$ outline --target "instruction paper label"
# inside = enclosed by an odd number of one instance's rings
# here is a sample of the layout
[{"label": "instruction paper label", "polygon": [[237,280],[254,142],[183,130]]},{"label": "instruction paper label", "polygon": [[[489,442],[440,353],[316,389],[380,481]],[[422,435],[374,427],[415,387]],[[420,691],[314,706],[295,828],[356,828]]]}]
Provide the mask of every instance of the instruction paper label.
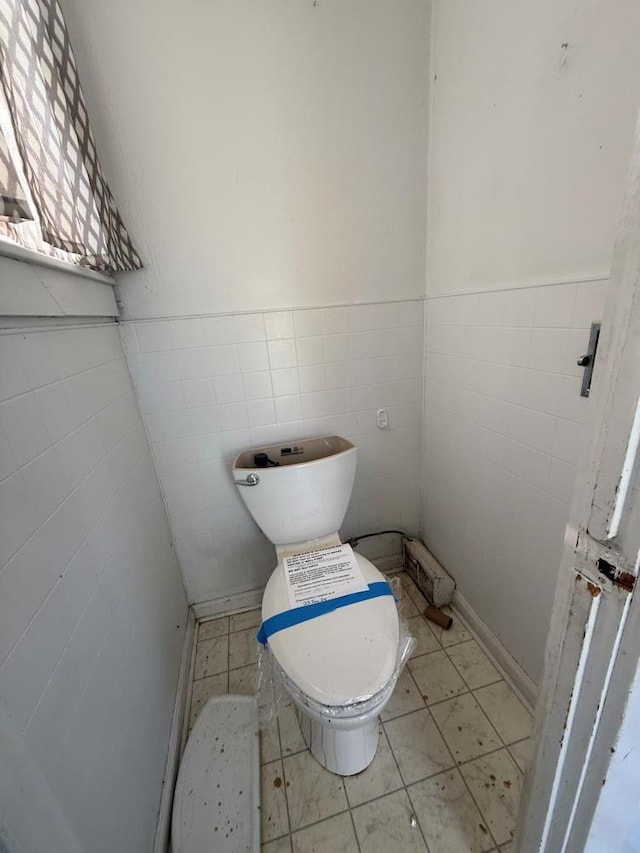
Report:
[{"label": "instruction paper label", "polygon": [[320,602],[340,596],[368,589],[368,585],[359,567],[352,549],[348,544],[287,557],[283,561],[290,605],[292,608]]}]

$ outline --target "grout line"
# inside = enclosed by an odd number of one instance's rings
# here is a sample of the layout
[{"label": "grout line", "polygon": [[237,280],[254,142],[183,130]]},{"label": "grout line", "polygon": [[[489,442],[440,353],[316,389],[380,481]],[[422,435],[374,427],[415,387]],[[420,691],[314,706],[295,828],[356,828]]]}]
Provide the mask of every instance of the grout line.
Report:
[{"label": "grout line", "polygon": [[[485,716],[490,727],[496,734],[498,741],[501,745],[497,748],[462,762],[457,762],[454,757],[455,764],[464,785],[476,806],[485,824],[491,838],[497,844],[495,837],[491,831],[490,826],[482,810],[476,800],[464,776],[460,771],[460,767],[468,765],[480,759],[498,752],[507,747],[499,733],[497,731],[471,691],[466,694],[459,695],[466,695],[470,694],[483,715]],[[445,744],[449,747],[443,732],[435,717],[432,714],[432,718]],[[516,761],[507,750],[507,751],[519,771],[519,768]],[[437,705],[443,703],[433,703]]]},{"label": "grout line", "polygon": [[374,305],[394,305],[402,303],[425,302],[425,294],[401,299],[393,299],[374,301],[331,303],[318,304],[307,306],[294,306],[275,308],[261,308],[187,315],[176,315],[153,317],[129,318],[119,319],[119,325],[140,323],[169,322],[176,320],[246,316],[251,315],[261,315],[277,313],[298,312],[339,308],[352,308],[357,309]]},{"label": "grout line", "polygon": [[[463,386],[441,379],[429,378],[430,383],[436,382],[448,388],[453,387],[455,390],[460,391],[485,399],[503,404],[528,413],[532,412],[551,418],[558,420],[566,420],[572,423],[577,423],[583,425],[583,421],[578,421],[567,417],[532,406],[528,406],[518,402],[493,395],[484,391],[477,390],[476,388]],[[536,373],[544,373],[549,376],[560,377],[576,381],[576,389],[580,380],[579,376],[569,374],[553,373],[547,371],[537,370]],[[443,411],[449,411],[435,403],[430,403],[431,407],[435,406]],[[534,371],[534,369],[526,367],[524,368],[511,368],[526,371]],[[490,362],[481,362],[484,364],[492,365],[505,366],[498,363]],[[467,359],[476,363],[480,361],[476,359]],[[462,415],[456,415],[464,420]],[[452,411],[451,414],[458,414]]]},{"label": "grout line", "polygon": [[285,770],[285,763],[282,745],[282,738],[280,728],[279,714],[278,716],[277,723],[279,744],[280,746],[280,759],[282,770],[284,791],[285,795],[285,804],[287,817],[288,833],[291,849],[293,849],[292,829],[289,804],[288,800],[287,785],[287,780]]},{"label": "grout line", "polygon": [[[544,374],[550,377],[560,377],[566,379],[579,380],[579,375],[558,371],[554,371],[534,366],[518,364],[508,364],[503,361],[489,361],[485,359],[469,356],[465,356],[458,353],[450,353],[438,351],[431,351],[427,354],[438,356],[452,361],[459,360],[492,367],[498,367],[506,370],[517,371],[525,373],[530,372],[538,374]],[[491,396],[475,389],[474,387],[469,387],[429,375],[425,379],[432,382],[437,382],[460,389],[485,396]],[[496,397],[491,398],[506,402],[512,402],[507,399]],[[590,330],[583,330],[586,332]]]},{"label": "grout line", "polygon": [[349,814],[356,842],[358,853],[362,853],[360,842],[357,831],[353,814],[353,809],[349,807]]},{"label": "grout line", "polygon": [[[41,390],[64,382],[75,377],[103,368],[104,366],[112,364],[118,361],[123,361],[126,365],[126,359],[123,353],[98,364],[55,379],[49,382],[34,387],[27,390],[2,399],[0,402],[3,404],[11,400],[15,400],[30,395],[35,394]],[[21,364],[30,382],[32,380],[27,370],[21,360]],[[20,332],[25,331],[21,328]]]},{"label": "grout line", "polygon": [[[92,592],[67,641],[52,670],[48,680],[39,697],[24,727],[25,732],[28,730],[32,720],[38,711],[48,689],[57,672],[82,620],[93,602],[95,596],[105,576],[105,572],[109,571],[112,561],[111,559],[101,572]],[[130,479],[136,473],[133,467],[128,477],[125,479],[99,517],[94,526],[88,535],[90,535],[117,498],[122,489],[126,487]],[[100,652],[109,635],[109,631],[107,629],[102,640],[89,676],[86,683],[88,685],[98,662]],[[33,618],[36,618],[42,607],[46,602],[53,591],[53,588],[36,613]],[[136,461],[135,466],[137,466],[140,460],[140,456]],[[81,695],[83,696],[87,688],[86,685]],[[80,547],[84,544],[85,539]],[[24,631],[20,638],[24,635]],[[29,624],[34,620],[32,619]]]},{"label": "grout line", "polygon": [[[448,414],[452,414],[461,420],[499,436],[548,458],[554,461],[558,461],[565,465],[576,469],[577,465],[553,454],[548,451],[539,450],[476,422],[467,419],[455,413],[442,409]],[[561,499],[541,486],[528,480],[516,473],[501,465],[489,457],[472,449],[472,455],[483,460],[495,468],[505,472],[510,476],[519,481],[566,506],[566,502]],[[439,435],[443,436],[457,447],[468,449],[464,445],[452,438],[447,432],[427,427]],[[583,426],[580,422],[557,417],[557,420]]]},{"label": "grout line", "polygon": [[515,330],[534,331],[583,332],[590,332],[590,326],[558,325],[552,326],[533,323],[525,325],[500,322],[488,323],[453,323],[433,322],[429,324],[432,327],[471,329],[496,329]]},{"label": "grout line", "polygon": [[[42,411],[40,411],[41,420],[50,443],[44,449],[21,464],[13,471],[0,480],[1,483],[18,473],[51,450],[56,448],[65,440],[76,433],[128,394],[132,392],[134,400],[136,399],[133,387],[130,382],[128,387],[122,391],[115,397],[94,412],[70,430],[55,440],[52,439]],[[19,398],[37,394],[40,389],[31,391],[8,399],[15,400]],[[138,419],[142,425],[142,415]],[[2,401],[0,407],[8,401]],[[36,400],[37,407],[40,408],[38,401]]]},{"label": "grout line", "polygon": [[[490,824],[475,798],[463,774],[459,773],[460,777],[464,786],[468,793],[473,803],[476,807],[481,817],[486,830],[490,839],[496,842],[496,838],[491,828]],[[497,843],[495,848],[491,848],[491,851],[498,851]]]},{"label": "grout line", "polygon": [[[284,838],[288,835],[291,839],[293,845],[293,835],[297,835],[297,834],[331,819],[352,812],[350,808],[342,809],[326,817],[314,821],[288,833],[279,837],[280,839]],[[357,832],[356,834],[356,842],[357,840]],[[360,848],[358,842],[358,850]],[[335,853],[339,853],[339,851],[335,851]],[[355,833],[355,826],[354,831]]]},{"label": "grout line", "polygon": [[399,764],[383,723],[380,724],[385,737],[400,778],[402,783],[402,788],[397,790],[403,790],[410,804],[412,814],[415,818],[427,852],[429,853],[429,849],[423,829],[418,815],[415,810],[415,808],[402,773]]},{"label": "grout line", "polygon": [[485,815],[474,795],[464,775],[465,774],[459,773],[464,785],[483,820],[486,825],[487,832],[496,845],[497,847],[497,840]]},{"label": "grout line", "polygon": [[[61,575],[57,578],[28,621],[24,629],[0,662],[0,669],[16,648],[55,590],[79,552],[111,506],[117,496],[130,481],[133,472],[147,452],[147,447],[137,454],[129,472],[111,494],[108,500],[100,511],[98,516],[77,548],[66,562]],[[0,578],[9,564],[42,528],[49,520],[75,493],[85,483],[107,458],[130,434],[136,428],[137,422],[124,433],[67,496],[59,502],[53,510],[38,526],[11,556],[4,563],[0,568]],[[110,562],[104,569],[109,569]]]},{"label": "grout line", "polygon": [[586,276],[581,278],[571,278],[521,285],[522,286],[500,287],[488,288],[476,290],[456,291],[449,293],[434,294],[432,295],[426,294],[425,301],[432,299],[439,299],[452,298],[464,296],[471,296],[480,294],[509,292],[525,290],[533,290],[545,287],[551,287],[590,284],[601,282],[610,282],[611,278],[611,273],[606,274],[602,274]]}]

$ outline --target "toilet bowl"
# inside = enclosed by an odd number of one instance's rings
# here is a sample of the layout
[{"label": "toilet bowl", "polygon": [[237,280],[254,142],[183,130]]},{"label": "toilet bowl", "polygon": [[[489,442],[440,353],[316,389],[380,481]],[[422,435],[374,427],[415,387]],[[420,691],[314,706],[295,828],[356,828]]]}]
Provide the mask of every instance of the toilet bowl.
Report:
[{"label": "toilet bowl", "polygon": [[[295,706],[305,741],[315,758],[331,772],[350,776],[364,770],[375,757],[378,739],[378,717],[390,697],[396,682],[401,641],[396,602],[390,593],[349,604],[279,631],[268,638],[268,653],[278,675]],[[262,605],[262,622],[291,609],[283,561],[285,557],[341,545],[337,532],[347,508],[355,475],[357,448],[342,437],[332,436],[243,451],[233,464],[233,478],[252,516],[276,547],[278,562],[265,588]],[[356,563],[367,585],[385,583],[385,577],[365,558],[355,553]]]}]

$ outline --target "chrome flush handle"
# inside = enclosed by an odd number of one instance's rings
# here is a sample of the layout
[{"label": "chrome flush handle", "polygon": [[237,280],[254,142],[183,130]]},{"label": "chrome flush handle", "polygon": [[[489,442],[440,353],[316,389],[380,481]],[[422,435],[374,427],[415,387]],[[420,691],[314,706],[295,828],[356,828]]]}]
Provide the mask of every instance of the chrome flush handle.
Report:
[{"label": "chrome flush handle", "polygon": [[259,484],[260,480],[259,476],[255,473],[251,473],[247,475],[246,480],[234,481],[237,486],[255,486]]}]

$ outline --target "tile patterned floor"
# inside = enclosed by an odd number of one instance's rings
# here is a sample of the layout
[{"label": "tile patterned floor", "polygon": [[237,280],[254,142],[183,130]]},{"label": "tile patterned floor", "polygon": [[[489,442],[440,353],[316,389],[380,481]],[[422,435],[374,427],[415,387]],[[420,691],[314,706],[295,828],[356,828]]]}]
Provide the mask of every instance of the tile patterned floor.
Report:
[{"label": "tile patterned floor", "polygon": [[[371,766],[355,777],[338,777],[323,769],[306,749],[292,705],[286,706],[270,729],[261,734],[262,794],[262,853],[479,853],[510,850],[528,749],[532,717],[476,640],[455,614],[453,628],[446,633],[421,617],[424,599],[405,573],[400,573],[403,586],[401,609],[418,643],[382,716],[378,753]],[[248,694],[255,692],[256,662],[255,630],[260,621],[259,609],[200,623],[190,713],[190,728],[208,697],[226,692]]]}]

